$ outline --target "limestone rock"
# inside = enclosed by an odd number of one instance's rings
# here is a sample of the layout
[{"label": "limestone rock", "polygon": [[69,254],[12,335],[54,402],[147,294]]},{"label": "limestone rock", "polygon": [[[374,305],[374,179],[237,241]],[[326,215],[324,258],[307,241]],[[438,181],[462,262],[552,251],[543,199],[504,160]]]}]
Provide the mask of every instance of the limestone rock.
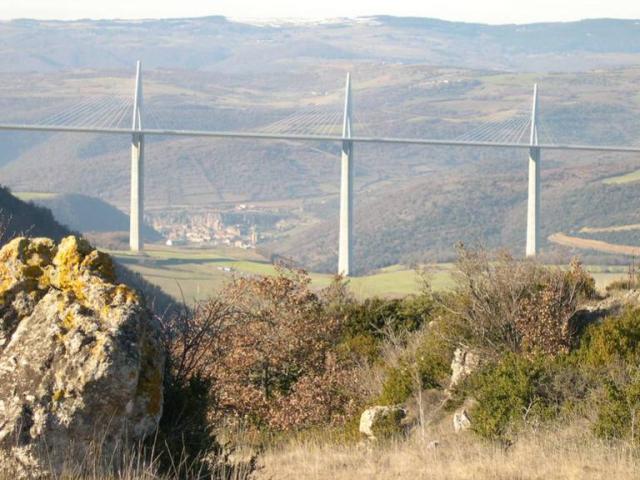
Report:
[{"label": "limestone rock", "polygon": [[158,328],[134,291],[116,281],[113,265],[109,256],[95,250],[84,240],[71,236],[57,244],[49,239],[16,238],[0,250],[0,393],[0,467],[20,475],[47,468],[58,472],[71,447],[80,459],[97,440],[106,455],[125,439],[133,442],[156,430],[162,410],[162,388],[164,357]]},{"label": "limestone rock", "polygon": [[477,369],[480,363],[480,358],[478,354],[462,347],[458,347],[454,353],[454,357],[451,364],[451,368],[452,374],[448,390],[452,390],[454,388],[476,369]]},{"label": "limestone rock", "polygon": [[406,410],[399,406],[374,406],[364,411],[360,417],[359,431],[370,439],[375,439],[388,436],[399,433],[403,431],[402,421],[406,415]]},{"label": "limestone rock", "polygon": [[471,423],[471,419],[468,413],[466,408],[462,408],[454,412],[453,419],[454,432],[459,433],[470,429],[472,425]]}]

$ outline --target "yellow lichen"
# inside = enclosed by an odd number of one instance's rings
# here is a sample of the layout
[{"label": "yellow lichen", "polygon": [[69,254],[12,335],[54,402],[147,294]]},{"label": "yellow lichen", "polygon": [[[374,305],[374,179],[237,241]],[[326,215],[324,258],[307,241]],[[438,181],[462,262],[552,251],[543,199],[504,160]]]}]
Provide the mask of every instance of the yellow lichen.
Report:
[{"label": "yellow lichen", "polygon": [[94,250],[86,256],[82,262],[81,267],[88,269],[93,272],[98,274],[106,281],[113,283],[115,282],[115,270],[111,258],[105,253]]},{"label": "yellow lichen", "polygon": [[68,331],[75,327],[75,320],[72,312],[68,310],[66,314],[63,318],[61,323],[64,328]]},{"label": "yellow lichen", "polygon": [[130,288],[126,285],[122,284],[116,285],[114,298],[120,296],[124,297],[125,303],[130,304],[139,302],[139,298],[135,291]]},{"label": "yellow lichen", "polygon": [[52,398],[54,402],[58,402],[62,400],[64,398],[65,392],[63,389],[58,389],[60,390],[57,390],[53,393]]}]

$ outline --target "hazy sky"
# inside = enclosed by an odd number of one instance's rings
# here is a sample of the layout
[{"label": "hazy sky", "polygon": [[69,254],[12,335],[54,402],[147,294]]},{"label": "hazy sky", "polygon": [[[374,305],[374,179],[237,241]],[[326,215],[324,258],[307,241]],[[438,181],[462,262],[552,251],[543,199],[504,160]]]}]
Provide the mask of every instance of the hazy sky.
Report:
[{"label": "hazy sky", "polygon": [[523,23],[539,21],[561,21],[600,17],[640,19],[640,0],[325,0],[75,0],[0,0],[0,19],[17,18],[68,19],[87,18],[138,18],[183,17],[211,15],[222,15],[239,18],[271,18],[280,17],[303,18],[318,18],[382,14],[433,17],[454,20],[495,23]]}]

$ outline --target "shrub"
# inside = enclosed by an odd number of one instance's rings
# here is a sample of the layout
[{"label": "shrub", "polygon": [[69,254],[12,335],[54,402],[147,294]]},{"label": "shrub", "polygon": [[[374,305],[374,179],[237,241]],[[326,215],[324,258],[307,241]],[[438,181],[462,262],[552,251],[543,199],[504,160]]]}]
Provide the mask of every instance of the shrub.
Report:
[{"label": "shrub", "polygon": [[598,416],[593,428],[596,435],[607,439],[627,439],[632,443],[638,443],[640,438],[640,369],[634,367],[625,381],[618,383],[608,379],[605,383],[598,407]]},{"label": "shrub", "polygon": [[224,290],[219,301],[227,307],[228,314],[223,327],[217,335],[213,354],[209,359],[216,400],[211,418],[217,421],[228,415],[258,427],[282,430],[305,427],[316,424],[332,424],[343,421],[354,406],[352,390],[353,382],[350,362],[336,361],[336,347],[342,333],[344,317],[340,314],[341,287],[335,284],[318,294],[310,290],[310,277],[303,271],[281,270],[278,276],[235,278]]},{"label": "shrub", "polygon": [[376,297],[366,299],[362,302],[351,301],[342,313],[345,317],[344,334],[348,337],[366,336],[373,337],[377,340],[382,340],[387,333],[402,334],[415,331],[421,327],[430,316],[433,308],[433,301],[430,295],[426,294],[415,296],[409,296],[403,299],[384,299]]},{"label": "shrub", "polygon": [[444,297],[444,305],[452,320],[458,323],[458,332],[475,348],[483,351],[485,357],[497,358],[504,352],[557,355],[569,351],[575,341],[577,328],[572,324],[580,298],[594,295],[594,281],[577,261],[572,261],[569,271],[545,267],[533,261],[519,261],[505,253],[492,257],[482,251],[468,251],[461,247],[457,263],[457,285],[452,294]]},{"label": "shrub", "polygon": [[404,364],[403,366],[387,368],[385,372],[385,380],[382,387],[382,391],[379,398],[376,403],[382,405],[395,405],[404,402],[412,393],[416,385],[414,374],[414,370],[411,366]]},{"label": "shrub", "polygon": [[626,309],[621,315],[607,318],[600,324],[589,325],[581,341],[580,348],[577,353],[581,361],[593,367],[603,367],[617,363],[625,363],[637,365],[640,361],[640,309]]},{"label": "shrub", "polygon": [[634,278],[633,277],[629,278],[629,277],[612,281],[606,287],[606,291],[609,292],[623,290],[631,290],[637,288],[640,284],[640,274]]},{"label": "shrub", "polygon": [[437,388],[445,386],[451,373],[451,362],[453,357],[454,345],[446,339],[456,335],[450,331],[450,327],[443,318],[431,323],[422,336],[417,346],[415,354],[415,359],[422,388]]},{"label": "shrub", "polygon": [[615,280],[610,283],[606,286],[606,291],[609,292],[623,290],[629,290],[632,288],[631,285],[632,282],[627,278],[628,279],[623,279]]},{"label": "shrub", "polygon": [[609,439],[618,438],[637,442],[640,417],[640,371],[638,367],[640,360],[640,309],[627,308],[621,315],[606,318],[602,323],[591,325],[585,331],[579,349],[575,355],[577,364],[589,367],[593,378],[597,379],[599,386],[594,393],[596,417],[592,427],[597,436]]},{"label": "shrub", "polygon": [[206,467],[198,463],[203,455],[218,448],[208,417],[214,399],[211,394],[212,388],[209,359],[211,355],[215,356],[215,348],[218,334],[227,314],[225,306],[219,302],[210,302],[206,304],[196,305],[194,311],[184,308],[180,311],[173,311],[162,319],[163,333],[167,360],[165,364],[163,413],[159,425],[158,438],[153,439],[156,448],[164,449],[160,458],[165,468],[170,469],[174,467],[173,463],[177,458],[204,471]]},{"label": "shrub", "polygon": [[396,365],[388,365],[384,371],[384,381],[379,399],[375,402],[384,405],[392,405],[401,403],[408,399],[418,389],[442,388],[446,386],[451,372],[450,367],[453,354],[454,346],[445,339],[450,332],[445,331],[447,326],[443,320],[436,320],[424,326],[422,330],[413,334],[411,341],[405,346]]},{"label": "shrub", "polygon": [[468,378],[464,390],[479,402],[472,412],[472,428],[477,434],[490,439],[506,439],[510,434],[525,425],[550,419],[558,412],[557,394],[552,389],[552,375],[543,357],[528,358],[508,353],[497,363]]},{"label": "shrub", "polygon": [[391,410],[380,415],[380,416],[372,427],[372,432],[376,439],[389,439],[398,436],[404,432],[404,429],[401,423],[405,416],[405,412],[399,409],[391,409]]}]

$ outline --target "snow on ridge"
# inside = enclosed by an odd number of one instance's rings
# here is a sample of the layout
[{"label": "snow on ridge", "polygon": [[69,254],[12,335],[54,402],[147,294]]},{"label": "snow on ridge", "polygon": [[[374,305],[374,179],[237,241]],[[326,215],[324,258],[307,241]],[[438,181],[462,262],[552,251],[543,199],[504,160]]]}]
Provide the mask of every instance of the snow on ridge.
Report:
[{"label": "snow on ridge", "polygon": [[282,27],[305,26],[338,25],[342,24],[347,25],[354,25],[358,24],[371,25],[378,25],[381,23],[373,17],[344,17],[322,18],[294,17],[255,18],[249,17],[228,17],[230,21],[261,27]]}]

